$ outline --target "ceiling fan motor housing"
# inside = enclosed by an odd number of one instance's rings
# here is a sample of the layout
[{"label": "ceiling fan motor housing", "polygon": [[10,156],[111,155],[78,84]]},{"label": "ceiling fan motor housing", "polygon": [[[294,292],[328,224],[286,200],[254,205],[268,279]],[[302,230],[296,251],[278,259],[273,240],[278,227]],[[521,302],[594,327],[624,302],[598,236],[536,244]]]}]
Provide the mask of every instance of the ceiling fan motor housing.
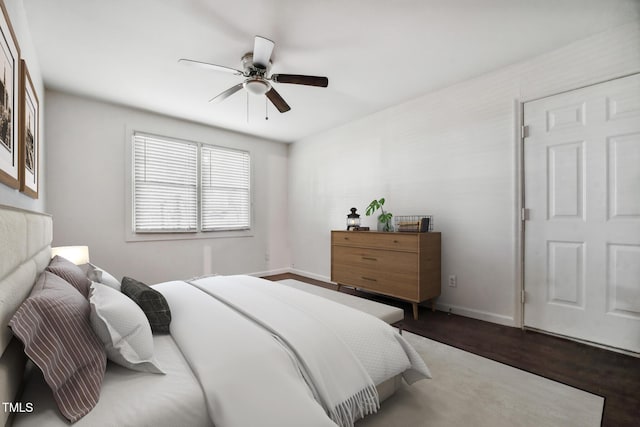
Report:
[{"label": "ceiling fan motor housing", "polygon": [[262,67],[261,65],[257,65],[253,63],[253,53],[246,53],[242,58],[242,62],[246,77],[248,77],[243,84],[245,89],[252,94],[259,95],[263,95],[271,89],[271,84],[265,79],[269,66],[272,64],[270,60],[266,67]]},{"label": "ceiling fan motor housing", "polygon": [[242,64],[245,71],[245,75],[251,76],[255,75],[264,76],[266,75],[272,63],[270,59],[269,62],[266,66],[262,66],[262,64],[254,64],[253,59],[253,53],[249,52],[242,56]]}]

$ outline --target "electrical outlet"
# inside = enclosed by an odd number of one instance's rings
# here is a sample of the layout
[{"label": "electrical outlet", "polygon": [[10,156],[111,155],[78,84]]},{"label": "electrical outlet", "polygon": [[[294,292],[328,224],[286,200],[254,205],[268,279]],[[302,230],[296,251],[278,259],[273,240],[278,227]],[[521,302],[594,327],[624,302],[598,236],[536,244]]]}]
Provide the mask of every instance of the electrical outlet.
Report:
[{"label": "electrical outlet", "polygon": [[457,279],[455,275],[450,275],[448,281],[448,286],[452,287],[456,287],[457,285]]}]

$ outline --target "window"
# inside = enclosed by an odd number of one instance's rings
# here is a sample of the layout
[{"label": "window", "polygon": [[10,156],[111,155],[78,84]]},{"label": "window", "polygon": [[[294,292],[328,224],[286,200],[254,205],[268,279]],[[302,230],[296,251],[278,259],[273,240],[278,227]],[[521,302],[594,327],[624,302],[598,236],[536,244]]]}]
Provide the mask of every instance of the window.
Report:
[{"label": "window", "polygon": [[249,153],[241,151],[203,145],[201,149],[201,193],[202,201],[201,228],[204,232],[219,229],[228,229],[249,228],[249,208],[250,204],[249,195]]},{"label": "window", "polygon": [[230,230],[246,230],[250,228],[250,157],[248,152],[244,151],[144,134],[135,132],[133,137],[133,228],[136,233],[188,232]]},{"label": "window", "polygon": [[136,232],[197,232],[197,145],[195,144],[165,140],[146,135],[134,134],[134,223]]}]

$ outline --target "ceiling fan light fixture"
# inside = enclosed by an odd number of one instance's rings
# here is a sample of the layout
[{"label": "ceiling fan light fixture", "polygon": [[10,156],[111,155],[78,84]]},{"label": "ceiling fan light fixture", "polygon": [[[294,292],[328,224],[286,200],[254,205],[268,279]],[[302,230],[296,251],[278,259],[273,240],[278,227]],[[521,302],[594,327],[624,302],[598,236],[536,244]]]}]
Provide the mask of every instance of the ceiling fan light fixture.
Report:
[{"label": "ceiling fan light fixture", "polygon": [[245,89],[252,94],[257,95],[263,95],[267,93],[271,89],[271,85],[266,81],[262,79],[248,79],[243,84]]}]

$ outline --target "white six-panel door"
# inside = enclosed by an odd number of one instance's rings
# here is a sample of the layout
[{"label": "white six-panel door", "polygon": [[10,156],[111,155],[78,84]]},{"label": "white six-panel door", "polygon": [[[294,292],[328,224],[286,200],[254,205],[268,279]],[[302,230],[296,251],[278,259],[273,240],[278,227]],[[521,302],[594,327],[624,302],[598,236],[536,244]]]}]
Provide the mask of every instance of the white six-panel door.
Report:
[{"label": "white six-panel door", "polygon": [[640,75],[634,75],[524,104],[524,121],[528,135],[524,140],[524,203],[529,219],[525,222],[524,263],[525,291],[524,326],[640,353]]}]

